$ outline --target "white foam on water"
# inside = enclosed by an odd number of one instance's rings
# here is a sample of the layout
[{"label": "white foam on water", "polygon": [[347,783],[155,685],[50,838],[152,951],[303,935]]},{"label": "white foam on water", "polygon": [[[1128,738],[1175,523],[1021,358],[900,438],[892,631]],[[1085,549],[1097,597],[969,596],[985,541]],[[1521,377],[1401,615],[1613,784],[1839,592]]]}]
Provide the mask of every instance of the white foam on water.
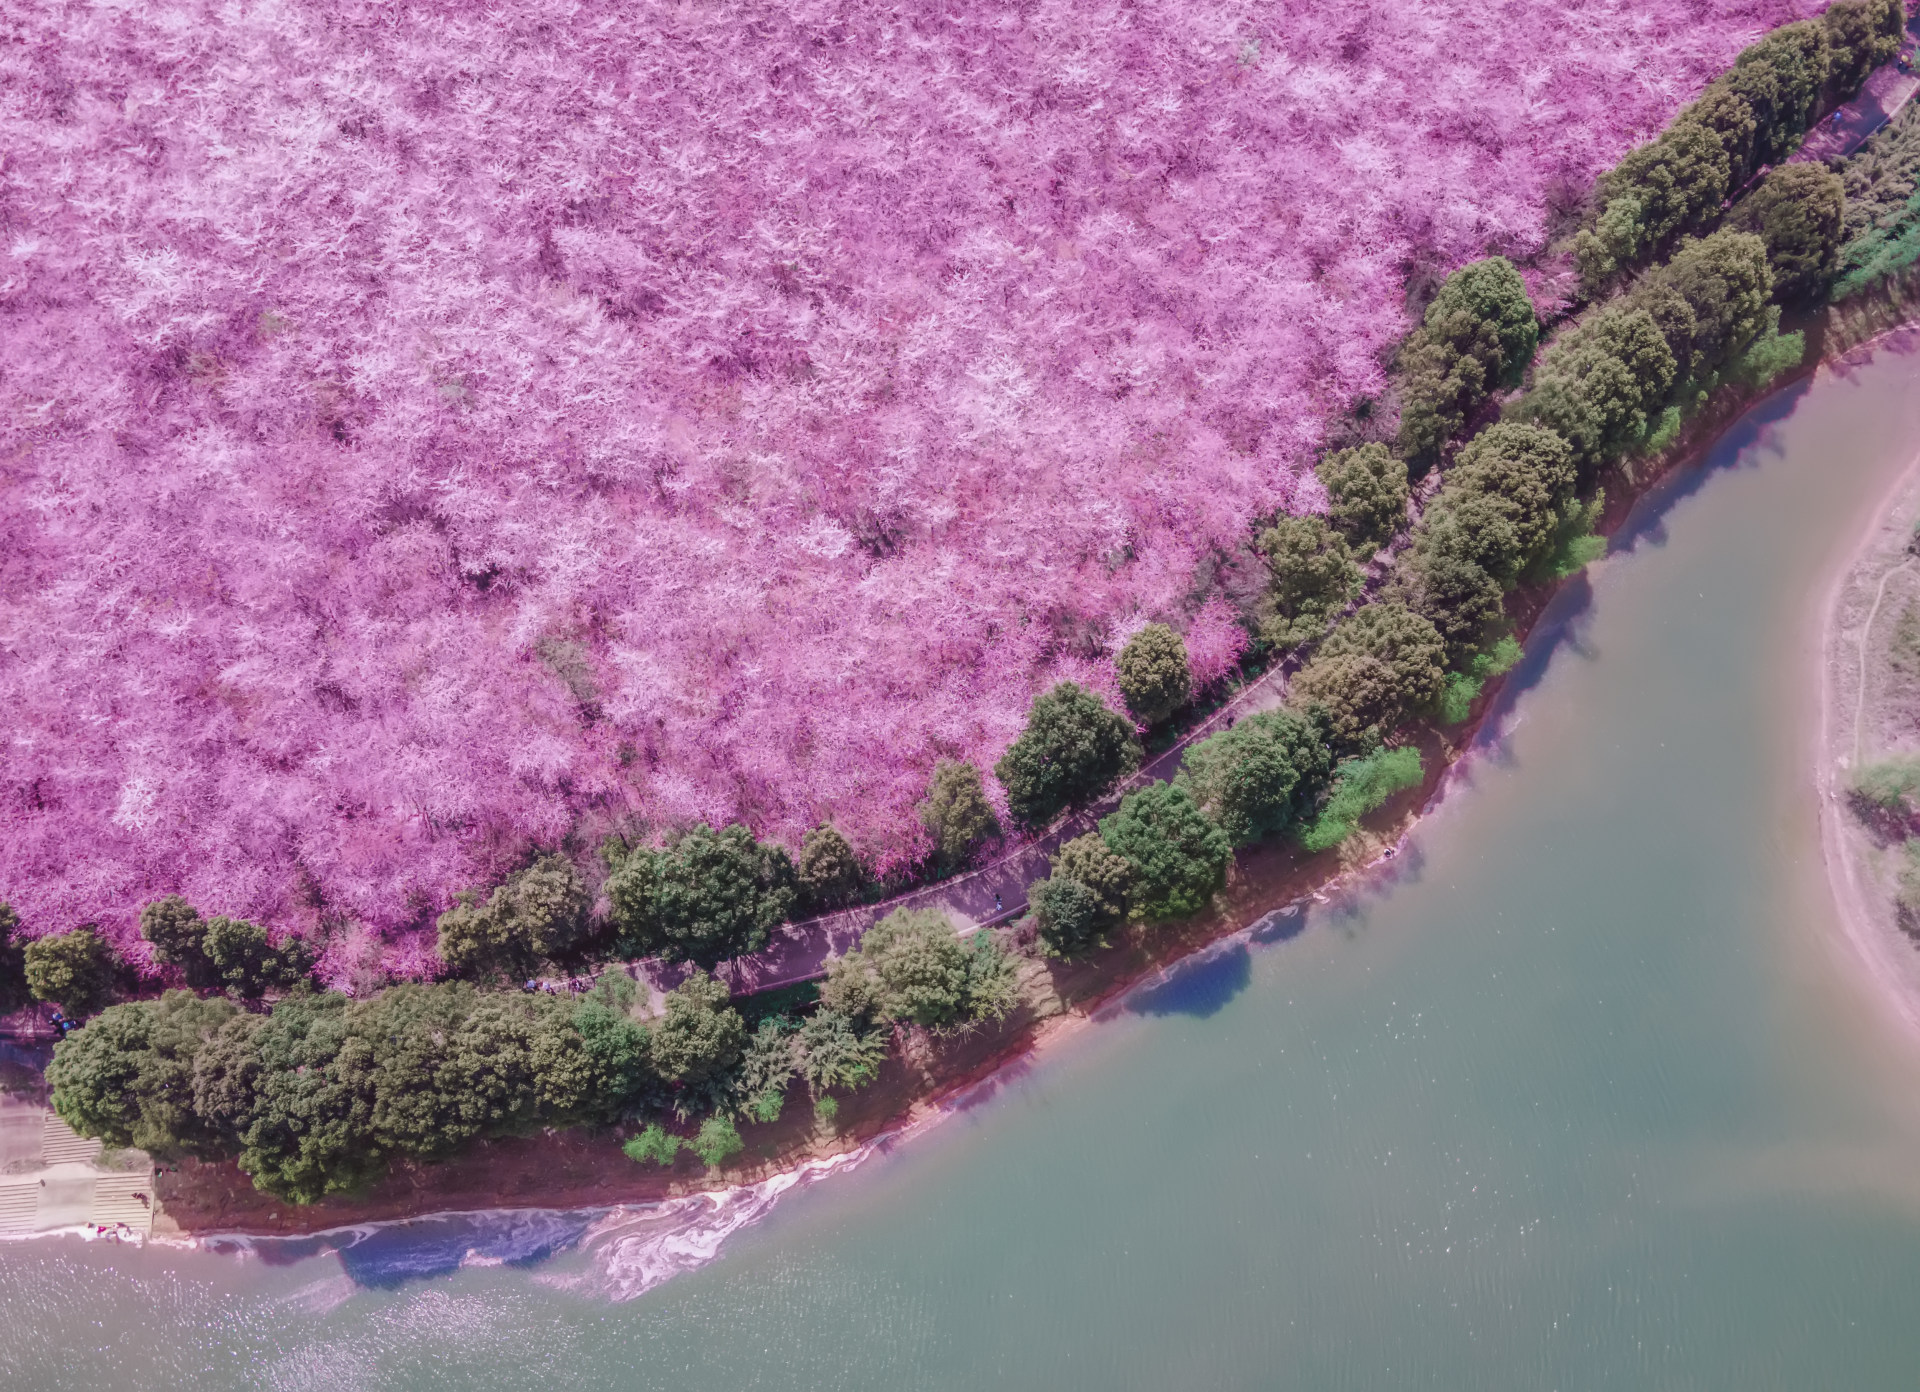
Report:
[{"label": "white foam on water", "polygon": [[932,1127],[961,1104],[957,1098],[910,1123],[847,1152],[804,1162],[795,1168],[754,1183],[654,1203],[613,1209],[600,1218],[582,1239],[581,1246],[590,1258],[591,1270],[583,1275],[543,1274],[535,1279],[555,1287],[584,1290],[619,1303],[634,1299],[680,1275],[713,1262],[730,1236],[764,1218],[784,1195],[851,1169]]}]

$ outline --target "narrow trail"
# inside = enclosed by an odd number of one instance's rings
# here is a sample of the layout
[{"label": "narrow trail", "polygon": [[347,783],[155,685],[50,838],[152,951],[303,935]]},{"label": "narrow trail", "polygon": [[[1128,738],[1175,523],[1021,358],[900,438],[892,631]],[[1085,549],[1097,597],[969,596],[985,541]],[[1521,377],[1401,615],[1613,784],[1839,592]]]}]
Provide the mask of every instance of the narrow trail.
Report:
[{"label": "narrow trail", "polygon": [[[780,926],[762,951],[723,966],[719,974],[736,996],[758,993],[821,976],[828,958],[851,948],[878,919],[899,909],[931,908],[947,912],[962,935],[1016,919],[1026,912],[1028,887],[1051,873],[1051,855],[1067,841],[1096,830],[1100,819],[1115,810],[1125,795],[1178,774],[1187,749],[1247,716],[1278,708],[1285,700],[1290,679],[1305,659],[1296,651],[1248,683],[1176,741],[1094,803],[1070,813],[1040,833],[1008,846],[984,866],[884,901]],[[1438,486],[1438,469],[1412,491],[1408,525],[1364,567],[1360,587],[1341,615],[1375,598],[1393,570],[1393,560],[1417,521],[1420,507]],[[691,970],[650,959],[628,965],[656,989],[671,989]]]},{"label": "narrow trail", "polygon": [[1910,570],[1914,562],[1908,560],[1892,568],[1881,577],[1874,600],[1863,623],[1858,642],[1858,679],[1853,726],[1852,766],[1857,770],[1861,757],[1861,742],[1868,674],[1869,646],[1873,625],[1885,596],[1887,584],[1896,575]]}]

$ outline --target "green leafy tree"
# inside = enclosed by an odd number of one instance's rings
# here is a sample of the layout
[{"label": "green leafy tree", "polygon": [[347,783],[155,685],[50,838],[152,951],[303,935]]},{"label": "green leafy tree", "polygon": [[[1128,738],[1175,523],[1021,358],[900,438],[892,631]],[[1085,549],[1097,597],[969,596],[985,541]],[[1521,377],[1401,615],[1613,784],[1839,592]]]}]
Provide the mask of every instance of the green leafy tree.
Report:
[{"label": "green leafy tree", "polygon": [[1129,911],[1133,871],[1128,862],[1111,850],[1096,832],[1067,841],[1052,858],[1052,877],[1033,885],[1029,892],[1039,938],[1049,954],[1070,958],[1106,944],[1111,932],[1124,922]]},{"label": "green leafy tree", "polygon": [[884,1030],[861,1027],[857,1021],[843,1012],[822,1008],[803,1021],[799,1037],[800,1073],[816,1095],[832,1089],[855,1090],[871,1084],[878,1076],[887,1055],[887,1042]]},{"label": "green leafy tree", "polygon": [[1842,177],[1812,162],[1786,165],[1771,172],[1756,190],[1740,201],[1728,219],[1730,226],[1759,235],[1765,244],[1775,297],[1784,302],[1807,299],[1823,291],[1836,269],[1845,220],[1845,192]]},{"label": "green leafy tree", "polygon": [[1179,777],[1197,807],[1220,827],[1234,846],[1243,846],[1283,830],[1316,798],[1331,769],[1331,755],[1316,722],[1292,710],[1256,713],[1188,748]]},{"label": "green leafy tree", "polygon": [[795,902],[793,863],[782,849],[756,843],[745,828],[735,825],[718,832],[701,824],[663,851],[636,850],[625,856],[609,878],[607,890],[623,947],[632,954],[654,953],[669,961],[688,961],[709,970],[720,963],[761,949],[771,930],[789,915]]},{"label": "green leafy tree", "polygon": [[1829,73],[1827,30],[1817,21],[1802,21],[1777,28],[1739,54],[1731,81],[1754,108],[1757,124],[1755,153],[1759,164],[1776,163],[1793,149],[1807,128]]},{"label": "green leafy tree", "polygon": [[1550,545],[1564,515],[1574,501],[1578,478],[1570,445],[1556,433],[1534,424],[1503,421],[1478,434],[1460,453],[1437,502],[1450,506],[1445,500],[1476,494],[1497,501],[1513,531],[1519,552],[1514,575],[1540,557]]},{"label": "green leafy tree", "polygon": [[119,1147],[132,1146],[163,1156],[216,1154],[218,1137],[201,1120],[194,1106],[194,1068],[199,1049],[239,1011],[232,1002],[218,998],[203,1000],[177,989],[156,1000],[110,1006],[85,1027],[58,1043],[48,1075],[55,1111],[77,1131]]},{"label": "green leafy tree", "polygon": [[1622,262],[1658,252],[1677,233],[1695,229],[1717,215],[1730,187],[1731,157],[1717,133],[1693,121],[1678,120],[1654,140],[1633,150],[1601,181],[1610,209],[1617,200],[1631,199],[1638,209],[1633,258],[1619,258]]},{"label": "green leafy tree", "polygon": [[1118,810],[1100,821],[1100,835],[1110,849],[1131,865],[1134,915],[1149,921],[1184,917],[1201,911],[1224,884],[1232,847],[1227,835],[1203,813],[1183,786],[1173,783],[1155,783],[1124,798]]},{"label": "green leafy tree", "polygon": [[697,1155],[708,1168],[717,1169],[744,1150],[744,1144],[731,1117],[715,1114],[703,1120],[694,1138],[686,1143],[687,1148]]},{"label": "green leafy tree", "polygon": [[1186,703],[1191,693],[1191,678],[1186,649],[1180,636],[1164,623],[1148,623],[1123,646],[1117,660],[1118,684],[1130,711],[1145,725],[1156,725]]},{"label": "green leafy tree", "polygon": [[859,894],[869,878],[867,870],[845,837],[832,824],[824,824],[805,833],[796,875],[801,901],[816,912],[842,905]]},{"label": "green leafy tree", "polygon": [[205,950],[206,924],[199,911],[182,896],[171,895],[143,906],[140,916],[141,934],[152,946],[155,960],[162,964],[179,967],[189,986],[200,990],[217,989],[222,985],[221,974],[207,958]]},{"label": "green leafy tree", "polygon": [[702,973],[695,973],[666,995],[664,1014],[653,1028],[651,1040],[652,1061],[655,1071],[668,1083],[697,1088],[731,1071],[741,1060],[748,1036],[743,1018],[729,1003],[730,996],[725,985]]},{"label": "green leafy tree", "polygon": [[519,978],[535,972],[541,961],[557,958],[574,948],[585,935],[591,898],[576,867],[564,856],[550,853],[496,886],[484,904],[473,893],[463,894],[438,922],[440,957],[454,975],[468,979]]},{"label": "green leafy tree", "polygon": [[1358,591],[1362,574],[1345,542],[1322,516],[1281,517],[1261,537],[1259,545],[1269,564],[1273,613],[1262,626],[1261,637],[1276,648],[1288,649],[1320,637],[1334,616]]},{"label": "green leafy tree", "polygon": [[778,1119],[783,1109],[786,1092],[797,1071],[796,1040],[792,1022],[784,1017],[764,1018],[749,1037],[733,1078],[732,1110],[746,1119],[769,1124]]},{"label": "green leafy tree", "polygon": [[1480,497],[1469,505],[1424,519],[1414,545],[1408,549],[1382,599],[1402,605],[1430,623],[1444,641],[1447,663],[1457,664],[1506,621],[1502,580],[1488,570],[1487,564],[1503,565],[1519,555],[1518,543],[1509,521]]},{"label": "green leafy tree", "polygon": [[830,961],[820,997],[823,1008],[857,1021],[899,1021],[939,1030],[1005,1014],[1012,1003],[1007,985],[1013,969],[988,932],[977,932],[972,947],[959,939],[947,914],[934,910],[896,909],[869,929],[856,948]]},{"label": "green leafy tree", "polygon": [[1588,475],[1646,437],[1651,412],[1663,402],[1676,377],[1675,353],[1653,315],[1642,306],[1608,305],[1549,349],[1536,370],[1534,387],[1514,408],[1515,419],[1551,429],[1572,447],[1574,460]]},{"label": "green leafy tree", "polygon": [[1096,895],[1101,913],[1117,923],[1125,918],[1129,910],[1132,884],[1132,868],[1123,858],[1115,854],[1096,831],[1066,841],[1050,859],[1054,877],[1076,881],[1090,889]]},{"label": "green leafy tree", "polygon": [[590,997],[575,1008],[572,1023],[580,1037],[589,1074],[583,1089],[582,1118],[601,1124],[614,1124],[651,1095],[657,1082],[653,1071],[651,1042],[647,1030],[617,1005],[604,999]]},{"label": "green leafy tree", "polygon": [[1000,835],[1000,828],[992,807],[986,797],[980,773],[971,763],[943,760],[937,763],[927,797],[916,810],[934,843],[936,861],[944,868],[952,868],[964,863],[981,842]]},{"label": "green leafy tree", "polygon": [[1007,793],[1010,812],[1016,821],[1028,827],[1043,827],[1065,808],[1091,801],[1139,766],[1140,748],[1129,721],[1108,708],[1097,696],[1071,681],[1063,681],[1034,700],[1025,730],[995,766],[995,772]]},{"label": "green leafy tree", "polygon": [[[374,1082],[373,1134],[383,1148],[431,1159],[443,1158],[476,1136],[523,1133],[539,1119],[542,1084],[535,1059],[544,1016],[564,1017],[567,1008],[556,1000],[513,993],[480,993],[464,982],[434,985],[407,984],[391,988],[350,1012],[354,1033],[368,1042]],[[577,1086],[564,1089],[559,1110],[569,1112],[578,1101]]]},{"label": "green leafy tree", "polygon": [[[1668,262],[1646,274],[1627,299],[1633,309],[1652,305],[1664,297],[1684,301],[1692,317],[1690,337],[1685,343],[1668,342],[1676,364],[1675,381],[1687,377],[1702,381],[1733,358],[1769,325],[1768,308],[1773,289],[1765,242],[1753,234],[1723,228],[1709,237],[1684,243]],[[1649,358],[1643,374],[1645,381],[1656,381],[1655,363]]]},{"label": "green leafy tree", "polygon": [[1536,316],[1518,272],[1505,258],[1493,257],[1465,266],[1450,275],[1400,354],[1402,413],[1399,443],[1409,457],[1424,461],[1463,426],[1466,416],[1496,388],[1514,381],[1532,355],[1538,329]]},{"label": "green leafy tree", "polygon": [[1367,557],[1378,551],[1405,525],[1409,487],[1407,467],[1382,444],[1373,443],[1331,453],[1319,460],[1315,471],[1329,495],[1328,521],[1356,553]]},{"label": "green leafy tree", "polygon": [[1398,603],[1367,604],[1337,626],[1294,680],[1292,692],[1296,708],[1322,707],[1327,717],[1330,744],[1337,750],[1363,747],[1378,740],[1378,734],[1396,727],[1407,714],[1435,702],[1444,682],[1446,643],[1430,621]]},{"label": "green leafy tree", "polygon": [[114,991],[116,964],[108,945],[89,924],[63,934],[49,935],[28,942],[24,948],[24,972],[30,992],[36,1000],[58,1004],[69,1016],[88,1016],[107,1004]]},{"label": "green leafy tree", "polygon": [[1757,123],[1752,104],[1725,79],[1712,83],[1699,99],[1683,111],[1677,120],[1694,124],[1712,133],[1729,157],[1729,190],[1745,186],[1755,169],[1754,153]]},{"label": "green leafy tree", "polygon": [[1032,884],[1028,892],[1037,934],[1044,951],[1051,956],[1072,958],[1107,945],[1108,935],[1118,923],[1101,912],[1099,897],[1091,888],[1075,880],[1055,876]]},{"label": "green leafy tree", "polygon": [[1534,423],[1504,422],[1488,428],[1463,449],[1441,490],[1425,512],[1389,594],[1431,621],[1447,642],[1449,661],[1457,664],[1470,658],[1503,619],[1502,592],[1554,547],[1566,512],[1573,504],[1577,476],[1571,449],[1557,433]]},{"label": "green leafy tree", "polygon": [[246,999],[259,999],[270,992],[290,990],[310,978],[315,960],[312,950],[298,938],[290,938],[276,947],[263,927],[243,920],[217,917],[206,921],[203,948],[205,959],[218,981],[233,994]]},{"label": "green leafy tree", "polygon": [[1828,88],[1835,101],[1845,101],[1857,93],[1869,74],[1876,68],[1892,60],[1898,54],[1906,21],[1905,7],[1901,0],[1835,0],[1820,17],[1826,33],[1829,58]]},{"label": "green leafy tree", "polygon": [[19,917],[10,904],[0,901],[0,1015],[12,1011],[27,1003],[31,996],[25,973],[24,947],[18,936]]},{"label": "green leafy tree", "polygon": [[376,1103],[372,1041],[350,1029],[349,1004],[341,995],[297,992],[277,1003],[269,1017],[241,1015],[225,1026],[195,1060],[196,1109],[207,1122],[236,1137],[239,1165],[263,1191],[303,1204],[363,1187],[385,1172],[389,1156],[375,1138],[373,1121]]}]

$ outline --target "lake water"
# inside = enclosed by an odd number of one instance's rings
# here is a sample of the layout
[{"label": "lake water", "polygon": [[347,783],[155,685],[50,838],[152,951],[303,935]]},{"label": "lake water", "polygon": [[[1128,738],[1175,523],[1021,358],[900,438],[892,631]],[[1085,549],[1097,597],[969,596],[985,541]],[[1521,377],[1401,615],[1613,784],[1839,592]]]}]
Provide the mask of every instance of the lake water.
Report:
[{"label": "lake water", "polygon": [[1217,954],[1075,1038],[932,1132],[788,1196],[725,1242],[717,1259],[638,1296],[638,1229],[549,1214],[391,1230],[344,1254],[287,1246],[234,1256],[56,1240],[0,1247],[0,1384],[10,1388],[927,1388],[1911,1388],[1920,1382],[1920,1057],[1842,944],[1820,866],[1812,784],[1818,618],[1826,581],[1920,441],[1920,355],[1883,351],[1870,365],[1775,399],[1641,510],[1612,555],[1550,615],[1515,683],[1504,725],[1418,834],[1394,884]]}]

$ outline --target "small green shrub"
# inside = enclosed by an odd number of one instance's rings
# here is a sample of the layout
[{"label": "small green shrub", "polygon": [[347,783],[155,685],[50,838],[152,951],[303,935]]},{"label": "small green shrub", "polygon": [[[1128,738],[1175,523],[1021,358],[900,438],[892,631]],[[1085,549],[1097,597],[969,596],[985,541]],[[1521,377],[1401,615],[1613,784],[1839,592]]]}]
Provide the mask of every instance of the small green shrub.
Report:
[{"label": "small green shrub", "polygon": [[687,1143],[687,1148],[694,1152],[709,1169],[718,1168],[743,1150],[744,1144],[732,1119],[722,1115],[712,1115],[703,1121],[695,1137]]},{"label": "small green shrub", "polygon": [[1523,651],[1512,635],[1501,637],[1492,649],[1476,656],[1465,672],[1450,673],[1440,701],[1440,720],[1445,725],[1457,724],[1467,719],[1472,702],[1479,694],[1488,679],[1509,670],[1519,662]]},{"label": "small green shrub", "polygon": [[636,1163],[652,1163],[668,1167],[673,1163],[684,1143],[681,1138],[666,1132],[660,1124],[650,1124],[640,1133],[627,1141],[622,1148],[624,1154]]},{"label": "small green shrub", "polygon": [[828,1094],[817,1098],[814,1105],[814,1115],[818,1124],[830,1128],[837,1127],[839,1108],[838,1100]]}]

